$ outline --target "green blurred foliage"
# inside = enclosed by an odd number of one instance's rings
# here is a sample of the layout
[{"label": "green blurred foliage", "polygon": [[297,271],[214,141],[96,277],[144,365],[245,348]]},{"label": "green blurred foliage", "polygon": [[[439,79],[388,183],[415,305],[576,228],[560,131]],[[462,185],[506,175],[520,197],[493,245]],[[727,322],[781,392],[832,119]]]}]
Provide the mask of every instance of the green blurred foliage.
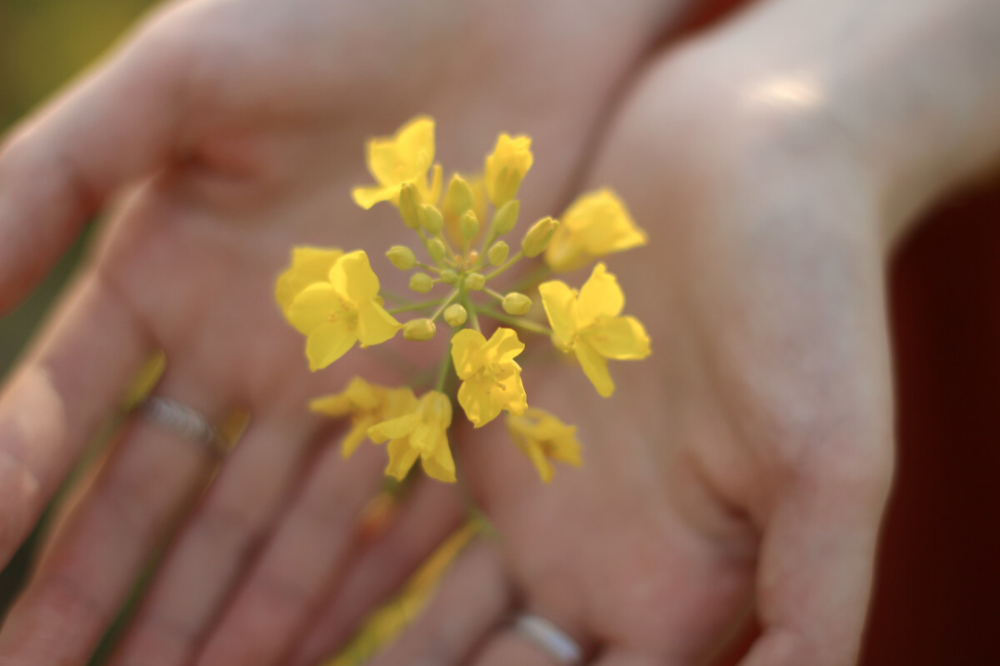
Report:
[{"label": "green blurred foliage", "polygon": [[[19,120],[66,84],[111,47],[127,27],[152,4],[152,0],[1,0],[0,5],[0,132],[5,133]],[[0,377],[4,376],[54,300],[82,252],[79,242],[30,298],[13,312],[0,318]]]}]

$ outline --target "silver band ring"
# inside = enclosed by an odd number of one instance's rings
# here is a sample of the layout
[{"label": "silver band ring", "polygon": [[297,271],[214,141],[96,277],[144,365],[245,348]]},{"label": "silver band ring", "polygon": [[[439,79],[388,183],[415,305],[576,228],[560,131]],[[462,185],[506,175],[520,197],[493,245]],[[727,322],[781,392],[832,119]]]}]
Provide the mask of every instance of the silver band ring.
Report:
[{"label": "silver band ring", "polygon": [[582,649],[574,640],[552,622],[536,615],[520,614],[515,618],[514,627],[521,635],[529,640],[559,663],[569,665],[577,665],[581,663],[582,655]]},{"label": "silver band ring", "polygon": [[139,409],[143,416],[152,424],[183,438],[200,443],[215,457],[221,457],[228,453],[229,446],[226,441],[206,417],[193,409],[168,398],[154,396],[146,399],[140,404]]}]

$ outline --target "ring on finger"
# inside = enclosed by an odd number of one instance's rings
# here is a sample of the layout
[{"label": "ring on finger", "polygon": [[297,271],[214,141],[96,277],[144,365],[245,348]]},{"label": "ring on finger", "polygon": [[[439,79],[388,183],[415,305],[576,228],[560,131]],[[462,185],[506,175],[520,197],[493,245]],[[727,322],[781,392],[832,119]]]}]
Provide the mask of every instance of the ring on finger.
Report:
[{"label": "ring on finger", "polygon": [[519,614],[514,620],[514,629],[520,634],[542,650],[560,664],[573,665],[580,665],[582,657],[582,650],[579,644],[552,622],[537,615],[525,614]]},{"label": "ring on finger", "polygon": [[217,458],[223,457],[229,452],[230,444],[210,421],[198,411],[174,400],[158,396],[151,396],[143,401],[137,408],[140,414],[151,424],[185,439],[201,444],[209,454]]}]

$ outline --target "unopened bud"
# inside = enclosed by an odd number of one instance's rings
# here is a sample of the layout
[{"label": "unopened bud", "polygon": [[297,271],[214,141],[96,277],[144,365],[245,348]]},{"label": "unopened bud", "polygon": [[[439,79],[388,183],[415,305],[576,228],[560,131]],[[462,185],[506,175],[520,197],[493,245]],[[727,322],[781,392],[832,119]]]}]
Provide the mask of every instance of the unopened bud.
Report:
[{"label": "unopened bud", "polygon": [[440,239],[435,238],[429,240],[427,244],[427,249],[429,254],[434,262],[441,262],[447,253],[446,247]]},{"label": "unopened bud", "polygon": [[406,340],[417,341],[425,341],[430,340],[435,336],[436,328],[434,322],[427,318],[421,318],[408,321],[403,328],[403,335]]},{"label": "unopened bud", "polygon": [[439,234],[444,225],[444,220],[440,211],[434,206],[427,204],[421,204],[419,207],[419,222],[421,226],[431,234]]},{"label": "unopened bud", "polygon": [[516,225],[519,213],[519,200],[511,200],[498,209],[495,213],[492,222],[493,232],[494,236],[502,235],[511,231]]},{"label": "unopened bud", "polygon": [[461,217],[459,221],[459,228],[463,238],[467,241],[471,241],[478,236],[480,229],[480,223],[473,210],[467,210]]},{"label": "unopened bud", "polygon": [[441,281],[447,284],[453,284],[456,282],[458,277],[456,271],[449,269],[447,269],[441,272],[440,277]]},{"label": "unopened bud", "polygon": [[424,273],[416,273],[411,276],[409,284],[410,289],[419,293],[428,293],[433,287],[433,281],[431,277]]},{"label": "unopened bud", "polygon": [[558,221],[550,217],[546,217],[535,223],[527,232],[522,243],[522,251],[526,257],[532,258],[537,256],[546,250],[559,224]]},{"label": "unopened bud", "polygon": [[468,315],[467,310],[460,304],[455,303],[445,309],[443,316],[445,320],[450,326],[455,327],[462,326],[467,321]]},{"label": "unopened bud", "polygon": [[416,258],[413,251],[408,247],[400,245],[394,245],[387,251],[386,256],[395,267],[404,271],[412,269],[416,264]]},{"label": "unopened bud", "polygon": [[473,193],[468,183],[459,175],[455,174],[452,178],[448,186],[446,197],[446,202],[449,209],[456,215],[461,215],[473,207]]},{"label": "unopened bud", "polygon": [[499,266],[506,262],[509,255],[509,246],[505,241],[499,240],[489,249],[488,254],[489,263],[494,266]]},{"label": "unopened bud", "polygon": [[518,292],[511,292],[505,296],[502,302],[502,307],[505,312],[511,315],[524,315],[528,313],[532,306],[532,300],[527,296]]},{"label": "unopened bud", "polygon": [[485,286],[486,280],[485,276],[479,273],[471,273],[465,277],[465,285],[470,289],[476,291],[480,290]]},{"label": "unopened bud", "polygon": [[416,230],[420,225],[419,209],[420,201],[420,195],[416,187],[413,183],[406,183],[401,187],[399,199],[399,210],[404,222],[408,228]]}]

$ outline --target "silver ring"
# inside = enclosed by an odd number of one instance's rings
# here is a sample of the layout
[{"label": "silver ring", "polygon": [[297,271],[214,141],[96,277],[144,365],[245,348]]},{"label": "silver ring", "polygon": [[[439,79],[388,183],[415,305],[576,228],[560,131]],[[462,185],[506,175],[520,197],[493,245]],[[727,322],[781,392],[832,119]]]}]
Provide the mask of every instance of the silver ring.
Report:
[{"label": "silver ring", "polygon": [[221,457],[228,453],[228,443],[206,417],[193,409],[168,398],[154,396],[146,399],[140,404],[139,409],[144,417],[152,424],[181,437],[202,444],[214,457]]},{"label": "silver ring", "polygon": [[577,665],[581,663],[582,655],[582,649],[574,640],[552,622],[536,615],[520,614],[515,618],[514,627],[520,634],[529,640],[560,664]]}]

